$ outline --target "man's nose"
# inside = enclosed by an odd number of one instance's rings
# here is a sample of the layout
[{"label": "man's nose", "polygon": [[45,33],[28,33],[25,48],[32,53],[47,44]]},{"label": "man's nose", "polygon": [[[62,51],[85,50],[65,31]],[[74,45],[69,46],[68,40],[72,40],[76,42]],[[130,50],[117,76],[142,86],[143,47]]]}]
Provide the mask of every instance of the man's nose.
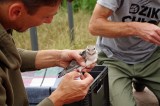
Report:
[{"label": "man's nose", "polygon": [[44,22],[45,23],[49,24],[50,23],[52,22],[53,18],[54,17],[49,17],[45,19]]}]

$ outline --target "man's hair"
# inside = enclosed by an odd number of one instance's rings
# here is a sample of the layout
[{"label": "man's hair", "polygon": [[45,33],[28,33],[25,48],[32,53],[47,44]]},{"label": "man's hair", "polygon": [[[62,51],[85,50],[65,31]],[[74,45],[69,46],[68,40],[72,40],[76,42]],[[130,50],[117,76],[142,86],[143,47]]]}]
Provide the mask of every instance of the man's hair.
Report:
[{"label": "man's hair", "polygon": [[22,2],[24,5],[28,13],[28,14],[32,15],[36,13],[40,7],[45,6],[55,6],[60,4],[62,0],[0,0],[0,5],[1,3],[14,2]]}]

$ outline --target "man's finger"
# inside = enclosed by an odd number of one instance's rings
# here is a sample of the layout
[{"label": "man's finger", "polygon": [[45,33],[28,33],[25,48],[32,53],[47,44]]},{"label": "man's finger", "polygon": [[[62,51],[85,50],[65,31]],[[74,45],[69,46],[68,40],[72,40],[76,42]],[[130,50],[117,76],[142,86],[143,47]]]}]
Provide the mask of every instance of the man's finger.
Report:
[{"label": "man's finger", "polygon": [[65,76],[71,79],[76,79],[74,78],[80,77],[81,74],[75,69],[73,71],[66,74]]},{"label": "man's finger", "polygon": [[81,80],[84,80],[87,84],[87,81],[89,86],[93,81],[94,79],[89,73],[85,72],[83,76],[84,76],[84,79]]}]

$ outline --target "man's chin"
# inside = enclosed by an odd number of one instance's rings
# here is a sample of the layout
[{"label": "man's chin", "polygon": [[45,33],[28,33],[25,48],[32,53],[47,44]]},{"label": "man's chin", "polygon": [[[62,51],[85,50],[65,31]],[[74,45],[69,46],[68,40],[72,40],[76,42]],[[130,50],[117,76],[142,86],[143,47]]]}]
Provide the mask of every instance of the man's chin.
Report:
[{"label": "man's chin", "polygon": [[15,29],[16,31],[22,33],[27,31],[29,29]]}]

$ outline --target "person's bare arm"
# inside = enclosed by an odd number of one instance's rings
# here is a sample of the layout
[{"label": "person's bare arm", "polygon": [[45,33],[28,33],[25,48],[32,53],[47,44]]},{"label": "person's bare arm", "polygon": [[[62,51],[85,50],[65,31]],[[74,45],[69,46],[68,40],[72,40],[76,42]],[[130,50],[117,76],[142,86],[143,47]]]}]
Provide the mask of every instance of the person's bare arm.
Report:
[{"label": "person's bare arm", "polygon": [[56,66],[64,67],[64,68],[68,66],[71,61],[72,59],[73,61],[73,59],[77,61],[80,65],[85,66],[85,61],[82,56],[79,55],[80,51],[76,50],[42,50],[38,51],[38,52],[36,56],[35,63],[35,67],[38,69],[46,68]]},{"label": "person's bare arm", "polygon": [[134,22],[113,22],[107,19],[107,17],[111,16],[111,15],[113,11],[98,4],[96,4],[96,6],[93,12],[93,14],[90,20],[89,26],[89,30],[92,35],[98,36],[100,35],[106,37],[114,38],[119,37],[136,36],[137,36],[149,42],[151,42],[160,45],[160,28],[157,26],[153,24],[148,23]]},{"label": "person's bare arm", "polygon": [[[103,35],[107,37],[115,37],[126,36],[133,35],[134,34],[131,27],[128,27],[128,24],[130,23],[117,22],[113,22],[107,19],[110,15],[111,16],[113,11],[98,4],[96,4],[96,6],[93,12],[93,14],[90,20],[89,27],[89,32],[90,30],[91,34],[96,35]],[[129,33],[126,33],[127,32]]]}]

